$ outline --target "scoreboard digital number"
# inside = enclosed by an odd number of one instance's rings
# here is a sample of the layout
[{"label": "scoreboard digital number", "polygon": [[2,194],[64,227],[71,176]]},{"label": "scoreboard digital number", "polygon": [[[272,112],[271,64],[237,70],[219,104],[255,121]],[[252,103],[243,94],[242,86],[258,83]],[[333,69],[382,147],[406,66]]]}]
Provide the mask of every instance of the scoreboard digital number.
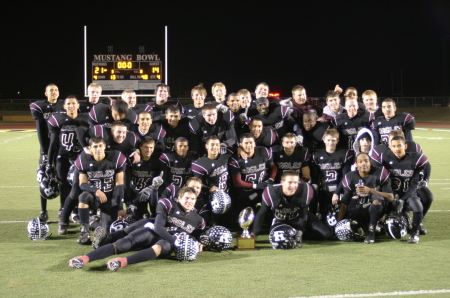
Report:
[{"label": "scoreboard digital number", "polygon": [[157,54],[145,54],[133,55],[129,54],[125,55],[114,55],[94,55],[94,58],[92,62],[92,81],[101,85],[103,90],[122,90],[126,89],[141,90],[154,90],[157,84],[162,83],[162,62]]}]

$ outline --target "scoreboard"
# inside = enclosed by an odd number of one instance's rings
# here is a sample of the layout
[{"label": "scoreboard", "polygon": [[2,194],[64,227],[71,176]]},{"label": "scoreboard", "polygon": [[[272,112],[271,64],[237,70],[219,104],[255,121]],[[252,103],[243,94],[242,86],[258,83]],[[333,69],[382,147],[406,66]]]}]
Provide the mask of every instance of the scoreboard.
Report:
[{"label": "scoreboard", "polygon": [[154,90],[157,84],[162,83],[162,62],[157,54],[128,54],[116,55],[112,54],[102,55],[94,55],[92,63],[92,81],[101,85],[103,90],[122,90],[126,89],[141,90]]}]

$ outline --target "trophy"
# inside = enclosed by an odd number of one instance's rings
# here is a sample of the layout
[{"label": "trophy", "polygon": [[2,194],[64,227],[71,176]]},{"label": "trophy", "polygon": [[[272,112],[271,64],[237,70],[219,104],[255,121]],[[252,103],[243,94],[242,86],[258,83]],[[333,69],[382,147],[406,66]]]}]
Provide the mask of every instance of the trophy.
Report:
[{"label": "trophy", "polygon": [[243,232],[240,237],[237,238],[237,249],[235,250],[256,250],[255,245],[255,237],[251,236],[248,230],[249,227],[253,221],[255,216],[253,209],[251,207],[247,207],[240,212],[238,221],[240,225],[243,229]]}]

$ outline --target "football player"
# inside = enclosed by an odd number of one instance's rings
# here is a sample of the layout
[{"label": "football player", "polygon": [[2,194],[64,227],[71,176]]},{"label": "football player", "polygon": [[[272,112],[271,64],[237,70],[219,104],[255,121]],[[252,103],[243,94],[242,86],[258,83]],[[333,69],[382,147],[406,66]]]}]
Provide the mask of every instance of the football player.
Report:
[{"label": "football player", "polygon": [[331,233],[327,226],[318,219],[315,215],[308,211],[308,207],[314,194],[313,187],[305,182],[301,182],[296,171],[288,170],[281,175],[281,184],[269,186],[263,190],[262,199],[262,204],[256,216],[252,231],[253,236],[258,235],[262,226],[267,211],[272,210],[274,217],[272,223],[272,227],[283,223],[291,226],[297,230],[296,239],[298,249],[301,247],[304,233],[310,233],[309,238],[317,240],[325,240],[329,238]]},{"label": "football player", "polygon": [[226,191],[228,188],[228,162],[233,153],[229,149],[225,154],[221,154],[220,145],[220,139],[216,136],[211,136],[207,138],[205,146],[207,153],[208,154],[192,162],[191,168],[193,175],[201,179],[202,184],[212,192],[218,189]]},{"label": "football player", "polygon": [[411,130],[415,130],[415,118],[411,115],[407,113],[396,114],[396,105],[394,99],[389,98],[382,101],[382,111],[384,115],[379,117],[373,121],[372,126],[379,134],[381,139],[381,143],[388,143],[389,132],[392,130],[403,130],[406,140],[410,141],[414,140],[413,139]]},{"label": "football player", "polygon": [[[311,182],[319,186],[319,202],[321,219],[324,220],[331,204],[333,195],[337,188],[343,176],[349,171],[354,159],[354,154],[353,150],[342,149],[336,149],[339,141],[339,134],[337,130],[333,128],[326,130],[323,137],[325,148],[314,152],[311,167]],[[316,206],[312,206],[312,211],[314,211]]]},{"label": "football player", "polygon": [[226,89],[225,85],[221,82],[216,82],[218,83],[213,84],[212,89],[212,94],[215,99],[216,102],[222,104],[225,102],[226,90]]},{"label": "football player", "polygon": [[[59,90],[55,84],[52,83],[46,86],[45,93],[47,100],[37,101],[30,104],[30,108],[31,114],[36,123],[37,134],[40,146],[40,153],[39,164],[41,169],[45,170],[48,160],[48,153],[50,141],[47,121],[50,116],[54,113],[62,112],[63,110],[62,102],[58,102]],[[40,220],[44,221],[48,221],[47,203],[47,199],[41,195],[40,198],[41,208],[41,212],[39,216]]]},{"label": "football player", "polygon": [[277,141],[278,137],[276,133],[271,129],[263,126],[263,122],[259,119],[257,118],[253,118],[250,122],[249,126],[248,127],[249,129],[249,133],[255,138],[256,146],[270,147],[274,145]]},{"label": "football player", "polygon": [[161,121],[166,120],[166,111],[169,107],[173,106],[177,106],[180,112],[182,111],[182,106],[180,102],[176,100],[169,100],[170,94],[170,90],[169,86],[163,83],[161,83],[156,86],[155,93],[155,101],[151,102],[147,104],[144,110],[151,113],[154,122],[158,122]]},{"label": "football player", "polygon": [[105,126],[108,129],[110,129],[113,122],[116,121],[121,121],[127,124],[128,130],[133,131],[138,118],[136,112],[128,108],[128,104],[122,100],[116,100],[111,106],[102,104],[97,104],[90,110],[89,115],[90,126],[101,125]]},{"label": "football player", "polygon": [[374,114],[375,118],[377,118],[383,115],[381,108],[378,105],[378,101],[377,94],[372,90],[367,90],[363,92],[362,96],[362,100],[366,110]]},{"label": "football player", "polygon": [[394,197],[390,181],[389,172],[385,167],[377,168],[373,168],[370,161],[368,154],[362,152],[356,158],[357,170],[347,173],[344,177],[342,181],[344,192],[341,202],[338,217],[338,221],[346,218],[356,220],[367,232],[367,236],[364,242],[368,244],[375,243],[375,229],[378,222],[381,217],[386,206],[385,200],[392,202]]},{"label": "football player", "polygon": [[333,90],[329,90],[326,94],[325,97],[327,105],[323,108],[323,113],[319,121],[329,122],[339,114],[343,113],[344,111],[344,107],[340,104],[340,100],[339,93]]},{"label": "football player", "polygon": [[332,125],[338,129],[347,139],[341,144],[346,148],[352,148],[354,140],[359,130],[364,127],[370,128],[371,124],[374,119],[374,114],[367,111],[358,109],[358,103],[357,99],[350,98],[346,100],[345,104],[345,108],[347,113],[338,114],[332,121]]},{"label": "football player", "polygon": [[[238,212],[243,208],[250,206],[254,207],[261,201],[260,196],[262,192],[268,185],[273,184],[277,171],[276,165],[273,162],[271,150],[264,147],[256,147],[255,140],[253,136],[249,134],[243,134],[240,139],[240,146],[238,150],[238,154],[230,158],[229,165],[233,184],[237,193],[237,199],[233,201],[234,211]],[[235,198],[235,196],[230,197]]]},{"label": "football player", "polygon": [[[72,187],[67,180],[69,169],[81,151],[81,146],[76,136],[76,128],[81,126],[86,128],[89,126],[88,119],[88,115],[79,113],[79,102],[75,96],[69,96],[65,99],[63,107],[66,113],[52,114],[48,120],[48,129],[50,133],[50,143],[48,153],[48,162],[46,172],[53,176],[55,172],[59,183],[61,209],[63,208],[67,197],[68,197]],[[67,220],[73,208],[67,211]],[[66,217],[61,214],[61,219]]]},{"label": "football player", "polygon": [[80,103],[80,109],[81,113],[89,113],[93,106],[94,106],[99,103],[101,103],[107,105],[111,105],[112,100],[109,98],[104,98],[106,97],[101,98],[102,90],[102,88],[100,84],[95,83],[91,83],[88,87],[88,100],[84,102]]},{"label": "football player", "polygon": [[391,184],[394,192],[404,204],[403,211],[413,211],[412,228],[410,232],[410,237],[407,243],[418,243],[420,234],[425,235],[426,231],[423,227],[422,223],[424,215],[424,210],[428,210],[431,205],[433,199],[431,193],[418,191],[424,186],[421,182],[421,175],[424,171],[428,162],[427,157],[421,153],[406,153],[407,146],[405,138],[400,136],[395,136],[390,142],[390,150],[386,154],[382,153],[380,158],[381,164],[389,170],[391,174]]},{"label": "football player", "polygon": [[284,100],[279,103],[282,105],[289,105],[293,110],[292,117],[296,120],[300,122],[304,114],[311,110],[315,110],[318,115],[322,115],[322,111],[324,104],[324,102],[316,98],[308,98],[306,94],[306,90],[302,85],[297,85],[292,88],[292,97],[288,99]]},{"label": "football player", "polygon": [[299,123],[302,128],[302,144],[310,150],[310,152],[314,152],[325,147],[323,140],[323,134],[330,126],[328,122],[319,122],[317,114],[314,110],[310,110],[303,115],[301,124]]},{"label": "football player", "polygon": [[159,159],[160,161],[160,167],[164,174],[163,178],[164,182],[163,186],[164,188],[171,183],[180,187],[184,185],[189,177],[193,176],[191,169],[191,163],[198,158],[197,152],[189,151],[189,145],[188,140],[184,137],[178,137],[175,141],[174,151],[166,152],[161,154]]},{"label": "football player", "polygon": [[193,137],[191,141],[191,148],[202,156],[205,151],[204,145],[208,137],[214,135],[219,138],[224,151],[228,148],[233,147],[236,143],[236,135],[234,127],[234,114],[230,110],[225,113],[218,113],[218,110],[214,103],[208,103],[203,106],[201,117],[194,118],[190,121],[189,126]]},{"label": "football player", "polygon": [[185,105],[183,109],[183,115],[189,119],[191,119],[195,117],[200,113],[203,106],[205,102],[205,99],[207,95],[207,91],[206,90],[203,86],[203,84],[200,84],[196,86],[191,90],[191,97],[193,101],[193,104]]},{"label": "football player", "polygon": [[108,257],[115,254],[119,254],[135,250],[141,251],[127,257],[117,258],[110,259],[107,263],[107,268],[114,272],[125,266],[141,262],[152,260],[158,257],[162,258],[170,256],[173,247],[179,245],[177,238],[179,234],[184,233],[191,234],[199,239],[201,233],[205,227],[205,222],[203,218],[193,210],[197,197],[195,190],[189,187],[184,187],[179,191],[178,198],[178,202],[168,199],[160,199],[158,203],[156,220],[154,224],[150,223],[148,219],[143,219],[124,229],[107,235],[99,229],[98,236],[99,248],[85,255],[76,257],[69,260],[69,267],[80,269],[89,262]]},{"label": "football player", "polygon": [[[189,127],[189,119],[182,116],[180,110],[175,106],[169,106],[166,111],[166,120],[161,120],[160,122],[164,131],[160,135],[161,138],[159,140],[164,143],[165,147],[165,151],[170,151],[174,150],[175,146],[175,141],[178,137],[182,136],[190,140],[191,133]],[[192,143],[188,141],[190,145]]]},{"label": "football player", "polygon": [[79,181],[81,192],[79,197],[78,212],[80,219],[80,226],[81,234],[77,241],[80,244],[87,244],[90,242],[89,223],[89,209],[96,209],[100,208],[102,212],[102,225],[105,229],[118,215],[125,218],[125,212],[123,211],[124,189],[124,169],[127,157],[118,151],[111,151],[105,152],[106,148],[106,142],[100,137],[92,137],[89,142],[89,148],[90,154],[83,153],[76,159],[75,164],[79,173]]}]

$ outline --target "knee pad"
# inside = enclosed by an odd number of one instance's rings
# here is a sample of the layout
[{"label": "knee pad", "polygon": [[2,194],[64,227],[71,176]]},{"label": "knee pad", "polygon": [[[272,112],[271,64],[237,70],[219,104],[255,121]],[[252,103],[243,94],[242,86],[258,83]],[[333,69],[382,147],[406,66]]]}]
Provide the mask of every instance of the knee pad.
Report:
[{"label": "knee pad", "polygon": [[116,241],[114,244],[116,252],[116,254],[124,253],[130,251],[132,246],[132,242],[131,241],[127,236]]},{"label": "knee pad", "polygon": [[94,197],[91,193],[87,192],[82,192],[79,196],[78,198],[80,203],[82,203],[91,206],[93,202],[94,198]]}]

